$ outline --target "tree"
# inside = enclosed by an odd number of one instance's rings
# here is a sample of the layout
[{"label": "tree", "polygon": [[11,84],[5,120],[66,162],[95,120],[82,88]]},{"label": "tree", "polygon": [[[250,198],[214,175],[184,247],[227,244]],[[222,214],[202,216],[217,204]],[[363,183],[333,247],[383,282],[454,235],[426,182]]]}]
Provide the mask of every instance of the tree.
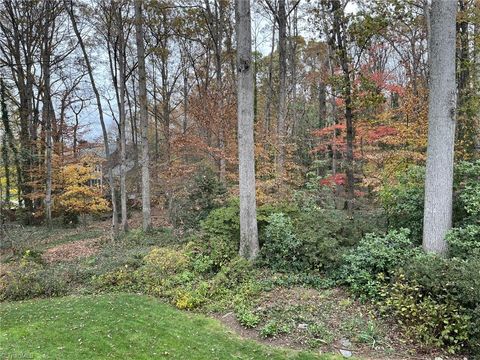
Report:
[{"label": "tree", "polygon": [[346,140],[346,183],[347,209],[349,216],[353,216],[354,194],[354,160],[353,151],[354,135],[352,93],[351,75],[350,74],[346,35],[346,22],[344,8],[339,0],[331,0],[331,9],[333,17],[333,29],[332,40],[333,46],[338,53],[340,65],[342,70],[343,78],[342,89],[342,93],[345,103]]},{"label": "tree", "polygon": [[445,236],[452,223],[453,170],[455,130],[456,96],[455,50],[456,40],[455,33],[457,4],[455,0],[433,0],[430,17],[431,21],[429,52],[430,73],[429,90],[429,121],[425,191],[423,242],[423,247],[425,251],[442,255],[446,253],[447,247]]},{"label": "tree", "polygon": [[113,9],[115,20],[117,38],[119,51],[118,52],[118,60],[117,58],[119,72],[118,79],[118,103],[120,122],[119,126],[120,136],[120,185],[121,207],[121,229],[124,233],[128,231],[127,202],[126,173],[126,110],[125,106],[126,84],[126,44],[124,30],[125,22],[122,13],[122,6],[114,6]]},{"label": "tree", "polygon": [[42,94],[43,106],[43,114],[42,116],[45,128],[46,146],[46,188],[45,201],[47,226],[51,229],[52,223],[52,146],[52,125],[55,121],[54,116],[54,111],[51,98],[51,59],[53,36],[54,31],[55,11],[54,7],[50,0],[46,0],[45,5],[45,12],[43,18],[43,30],[42,34],[41,61],[43,76]]},{"label": "tree", "polygon": [[149,154],[148,136],[148,121],[147,116],[148,112],[147,105],[146,75],[145,62],[144,37],[143,31],[142,0],[135,0],[135,16],[136,38],[138,65],[138,72],[139,78],[138,82],[139,90],[139,112],[140,118],[141,140],[142,177],[142,202],[143,228],[146,232],[151,226],[150,192]]},{"label": "tree", "polygon": [[254,88],[251,43],[251,25],[250,4],[250,0],[236,0],[235,6],[236,14],[237,38],[237,69],[238,73],[237,90],[237,103],[239,168],[240,206],[240,255],[250,260],[254,259],[258,254],[259,250],[256,214],[255,171],[254,158]]},{"label": "tree", "polygon": [[[78,28],[73,8],[73,1],[65,0],[65,7],[70,19],[75,34],[79,43],[85,63],[89,77],[91,86],[95,96],[100,123],[102,131],[103,140],[106,158],[109,160],[111,156],[109,143],[107,129],[104,119],[104,114],[100,96],[93,74],[93,69],[82,37]],[[112,227],[115,234],[118,230],[118,212],[116,202],[116,195],[114,179],[111,167],[108,168],[108,179],[110,188],[110,192],[112,204]]]},{"label": "tree", "polygon": [[78,162],[63,167],[60,172],[64,186],[61,195],[58,196],[58,205],[67,217],[72,219],[72,215],[78,219],[78,215],[82,216],[85,225],[85,215],[90,214],[98,214],[109,210],[108,202],[103,198],[101,188],[90,184],[96,180],[95,167],[99,165],[99,161],[93,157],[85,157]]}]

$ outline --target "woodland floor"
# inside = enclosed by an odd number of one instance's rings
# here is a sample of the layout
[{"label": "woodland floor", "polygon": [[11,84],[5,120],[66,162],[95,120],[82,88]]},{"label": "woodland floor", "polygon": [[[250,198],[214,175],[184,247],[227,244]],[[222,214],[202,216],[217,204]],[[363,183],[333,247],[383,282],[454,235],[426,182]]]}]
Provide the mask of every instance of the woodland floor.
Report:
[{"label": "woodland floor", "polygon": [[[286,358],[305,359],[333,359],[337,357],[321,357],[320,354],[340,354],[340,349],[350,349],[354,359],[433,359],[457,359],[434,349],[423,348],[409,341],[393,323],[378,317],[373,305],[359,303],[340,288],[316,289],[299,286],[278,286],[265,290],[256,302],[256,310],[282,329],[274,337],[265,338],[259,328],[248,329],[240,325],[233,312],[211,312],[197,315],[176,309],[153,298],[145,296],[118,294],[95,295],[88,287],[78,285],[67,297],[6,303],[0,304],[1,325],[0,340],[0,359],[92,359],[96,358],[129,359],[169,358],[176,359],[282,359]],[[26,248],[42,252],[43,261],[49,266],[78,266],[101,272],[115,265],[110,264],[115,249],[109,235],[109,221],[100,221],[74,229],[56,228],[50,231],[40,227],[10,227],[8,235],[16,252]],[[0,278],[11,265],[13,254],[11,250],[1,252]],[[154,244],[147,240],[135,250],[142,257]],[[157,216],[157,225],[165,224],[161,216]],[[132,224],[139,222],[138,218],[132,218]],[[128,252],[120,256],[130,256]]]}]

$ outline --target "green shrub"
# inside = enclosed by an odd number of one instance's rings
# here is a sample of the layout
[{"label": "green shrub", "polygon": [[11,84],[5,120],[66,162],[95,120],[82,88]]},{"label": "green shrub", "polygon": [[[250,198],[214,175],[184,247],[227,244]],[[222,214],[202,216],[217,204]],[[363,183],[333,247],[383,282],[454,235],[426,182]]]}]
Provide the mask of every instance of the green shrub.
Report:
[{"label": "green shrub", "polygon": [[240,324],[247,328],[254,328],[258,325],[260,321],[260,317],[250,310],[248,309],[243,308],[241,309],[236,311],[235,313],[236,317]]},{"label": "green shrub", "polygon": [[257,220],[259,243],[261,248],[265,242],[266,234],[266,228],[268,227],[270,219],[272,214],[277,213],[282,213],[291,218],[298,214],[299,210],[295,203],[285,202],[286,203],[266,204],[262,205],[257,208]]},{"label": "green shrub", "polygon": [[456,258],[447,259],[421,253],[414,257],[402,267],[393,278],[391,285],[386,285],[383,289],[385,311],[395,315],[404,325],[409,333],[426,343],[446,347],[452,352],[464,347],[468,348],[472,351],[479,351],[480,333],[478,329],[480,322],[480,258],[471,258],[467,260]]},{"label": "green shrub", "polygon": [[109,290],[128,291],[135,290],[139,288],[138,282],[132,269],[126,267],[111,271],[106,273],[99,276],[94,276],[92,279],[94,286],[99,289]]},{"label": "green shrub", "polygon": [[453,301],[464,308],[469,309],[475,309],[480,303],[480,259],[474,257],[468,261],[456,258],[450,259],[446,259],[426,254],[422,254],[413,258],[404,266],[403,270],[406,280],[416,282],[421,288],[423,294],[430,297],[439,302],[444,302]]},{"label": "green shrub", "polygon": [[[394,183],[389,185],[384,186],[380,193],[380,197],[387,216],[388,225],[390,229],[408,228],[411,232],[412,240],[419,244],[421,243],[423,228],[424,186],[425,168],[418,166],[412,166],[397,176]],[[456,165],[454,173],[454,193],[453,216],[453,223],[455,227],[463,227],[469,224],[480,225],[480,160],[467,162],[467,160]]]},{"label": "green shrub", "polygon": [[421,243],[423,228],[424,187],[425,168],[418,166],[411,166],[406,171],[399,174],[396,178],[394,184],[384,186],[380,193],[380,198],[386,214],[389,228],[394,229],[406,228],[410,229],[412,240],[419,244]]},{"label": "green shrub", "polygon": [[174,245],[179,241],[174,237],[172,230],[168,228],[164,228],[152,229],[146,232],[139,228],[137,229],[133,229],[124,235],[120,240],[123,246],[128,247],[133,247],[141,245],[146,246],[163,246]]},{"label": "green shrub", "polygon": [[207,166],[201,166],[198,172],[191,180],[187,181],[185,187],[179,196],[172,200],[169,209],[169,217],[172,223],[176,227],[182,227],[186,229],[196,229],[200,226],[201,221],[205,219],[212,210],[217,208],[222,205],[224,196],[226,192],[224,185],[220,182],[214,170]]},{"label": "green shrub", "polygon": [[226,264],[238,254],[240,226],[239,221],[239,212],[238,203],[234,202],[229,206],[213,210],[201,224],[203,233],[199,239],[200,253],[209,257],[212,262],[214,268],[217,270]]},{"label": "green shrub", "polygon": [[34,262],[24,262],[19,266],[15,266],[4,274],[0,279],[0,300],[21,300],[39,297],[49,297],[60,296],[66,294],[68,290],[68,285],[62,275],[46,269],[41,265]]},{"label": "green shrub", "polygon": [[463,226],[469,224],[473,224],[480,225],[480,160],[470,162],[464,161],[458,164],[455,169],[455,190],[457,203],[455,207],[457,213],[460,214],[455,217],[459,219],[455,222]]},{"label": "green shrub", "polygon": [[155,268],[158,274],[165,275],[170,275],[177,274],[185,270],[188,265],[189,260],[187,256],[183,253],[179,251],[169,248],[153,248],[150,252],[144,259],[145,263],[145,266]]},{"label": "green shrub", "polygon": [[186,310],[191,310],[196,308],[200,306],[207,301],[208,296],[210,287],[208,283],[204,282],[200,282],[195,288],[189,289],[179,288],[173,297],[172,301],[175,306],[179,309]]},{"label": "green shrub", "polygon": [[448,243],[449,247],[449,256],[452,257],[464,258],[475,257],[480,257],[480,225],[466,225],[468,226],[457,228],[452,228],[447,235],[446,239]]},{"label": "green shrub", "polygon": [[343,282],[347,284],[354,293],[361,296],[374,297],[378,296],[380,285],[384,282],[395,272],[395,269],[405,264],[413,257],[421,251],[414,246],[409,238],[409,229],[402,229],[400,230],[392,230],[385,235],[368,234],[359,242],[358,246],[352,249],[343,256],[343,265],[340,270],[340,276]]},{"label": "green shrub", "polygon": [[427,345],[433,345],[441,347],[446,347],[449,352],[454,353],[459,351],[465,344],[469,338],[469,322],[470,318],[457,303],[450,301],[439,302],[428,295],[424,295],[423,289],[419,284],[412,280],[406,281],[405,276],[401,273],[392,285],[385,287],[383,294],[384,298],[382,302],[382,312],[393,315],[410,336],[417,338]]},{"label": "green shrub", "polygon": [[298,250],[299,256],[302,260],[301,266],[301,270],[308,271],[313,269],[318,270],[329,270],[337,267],[341,258],[342,254],[350,244],[350,240],[347,236],[346,231],[347,225],[350,221],[343,210],[312,208],[301,212],[294,218],[294,231],[299,243]]},{"label": "green shrub", "polygon": [[21,265],[22,264],[27,265],[32,262],[35,263],[39,264],[43,264],[44,262],[42,256],[42,252],[34,250],[28,249],[27,249],[22,252],[20,260]]},{"label": "green shrub", "polygon": [[265,338],[274,337],[281,334],[286,334],[290,332],[291,328],[287,325],[278,323],[278,322],[274,320],[270,320],[264,325],[260,331],[260,335]]},{"label": "green shrub", "polygon": [[213,279],[215,286],[219,286],[224,287],[228,289],[234,289],[238,287],[247,280],[252,277],[253,268],[250,262],[245,259],[240,257],[236,257],[228,264],[221,268],[221,269]]},{"label": "green shrub", "polygon": [[267,226],[265,232],[265,242],[262,247],[260,253],[260,264],[266,265],[273,270],[283,272],[297,270],[303,268],[305,259],[302,259],[300,251],[301,249],[301,244],[295,233],[291,219],[283,213],[274,213],[269,217]]}]

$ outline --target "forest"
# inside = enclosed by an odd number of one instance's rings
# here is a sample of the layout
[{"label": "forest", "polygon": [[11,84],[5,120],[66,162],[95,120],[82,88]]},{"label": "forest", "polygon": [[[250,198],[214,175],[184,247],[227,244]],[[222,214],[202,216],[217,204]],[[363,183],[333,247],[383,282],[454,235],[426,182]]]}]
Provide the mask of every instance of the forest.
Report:
[{"label": "forest", "polygon": [[480,359],[480,0],[1,0],[0,13],[0,359],[344,359]]}]

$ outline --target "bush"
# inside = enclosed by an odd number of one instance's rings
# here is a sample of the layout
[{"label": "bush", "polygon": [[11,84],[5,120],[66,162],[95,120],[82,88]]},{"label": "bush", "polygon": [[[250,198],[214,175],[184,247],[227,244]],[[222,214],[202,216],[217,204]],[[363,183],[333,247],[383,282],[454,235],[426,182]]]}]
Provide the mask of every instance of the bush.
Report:
[{"label": "bush", "polygon": [[446,347],[449,352],[454,353],[461,349],[465,344],[469,337],[469,322],[470,318],[453,300],[440,302],[423,293],[423,289],[419,284],[411,280],[406,282],[405,275],[399,275],[394,283],[386,288],[383,293],[384,298],[382,304],[382,308],[383,312],[394,316],[409,335],[421,340],[424,344]]},{"label": "bush", "polygon": [[197,229],[201,221],[205,219],[212,210],[221,206],[226,190],[222,183],[218,179],[215,172],[209,167],[200,167],[198,173],[190,180],[186,184],[183,194],[172,200],[169,209],[169,216],[172,223],[175,227],[182,227],[186,229]]},{"label": "bush", "polygon": [[21,300],[39,297],[49,297],[60,296],[66,294],[68,289],[68,285],[65,280],[60,274],[47,270],[40,264],[33,262],[23,262],[20,266],[16,266],[5,273],[0,279],[0,300]]},{"label": "bush", "polygon": [[268,219],[268,225],[265,231],[265,242],[260,252],[260,263],[267,266],[273,270],[282,272],[298,270],[304,267],[302,263],[306,259],[302,259],[300,251],[301,244],[294,232],[293,224],[289,217],[282,213],[273,213]]},{"label": "bush", "polygon": [[151,267],[155,269],[158,274],[163,276],[177,274],[185,270],[188,264],[189,260],[187,256],[183,253],[179,251],[169,248],[153,248],[150,252],[144,259],[146,267]]},{"label": "bush", "polygon": [[23,251],[21,255],[20,262],[22,265],[27,266],[31,263],[42,264],[40,265],[44,264],[43,258],[42,257],[42,253],[39,251],[28,249],[27,249]]},{"label": "bush", "polygon": [[[412,240],[419,244],[421,243],[423,227],[424,187],[425,168],[417,166],[411,166],[407,170],[396,177],[394,184],[384,186],[380,194],[383,206],[387,215],[388,226],[392,229],[407,228],[411,230]],[[480,225],[480,160],[472,162],[461,162],[456,165],[454,173],[454,186],[453,223],[455,227],[463,227],[470,224]]]},{"label": "bush", "polygon": [[184,290],[182,289],[178,290],[174,297],[172,302],[178,309],[185,310],[191,310],[196,308],[203,304],[207,299],[209,287],[207,283],[201,282],[196,289],[190,290]]},{"label": "bush", "polygon": [[64,225],[70,227],[74,227],[78,225],[79,223],[80,222],[78,213],[66,211],[63,212],[62,220]]},{"label": "bush", "polygon": [[454,206],[457,210],[459,221],[461,225],[473,224],[480,225],[480,159],[472,162],[461,162],[456,166],[455,179],[455,190],[458,205]]},{"label": "bush", "polygon": [[420,253],[420,250],[414,246],[409,238],[410,233],[408,229],[402,229],[400,230],[392,230],[385,235],[368,234],[362,239],[357,247],[351,250],[343,256],[343,265],[340,270],[340,276],[343,282],[347,284],[354,293],[361,296],[373,297],[377,297],[382,283],[388,280],[398,267],[402,266],[408,262],[411,258]]},{"label": "bush", "polygon": [[247,280],[252,277],[253,268],[250,262],[245,259],[240,257],[236,257],[228,264],[222,267],[218,274],[213,278],[214,286],[219,287],[223,287],[229,289],[234,289],[238,287]]},{"label": "bush", "polygon": [[464,308],[469,309],[475,309],[480,303],[480,259],[472,259],[468,261],[456,258],[452,259],[445,259],[426,254],[422,254],[413,258],[404,266],[403,271],[407,280],[415,282],[421,287],[423,294],[427,295],[439,302],[444,302],[453,301]]},{"label": "bush", "polygon": [[114,290],[123,291],[128,291],[137,290],[139,287],[139,285],[132,269],[126,267],[108,272],[99,276],[94,276],[92,280],[94,286],[100,289],[105,289],[110,291]]},{"label": "bush", "polygon": [[384,186],[380,193],[380,197],[387,216],[388,225],[390,229],[395,229],[406,228],[410,229],[411,237],[416,243],[420,244],[422,239],[423,227],[424,188],[425,168],[418,166],[411,166],[406,171],[399,174],[396,178],[394,184]]},{"label": "bush", "polygon": [[134,229],[123,235],[120,239],[123,246],[128,247],[135,247],[139,245],[150,246],[154,245],[157,246],[162,246],[173,245],[179,242],[178,241],[173,234],[172,230],[168,228],[151,229],[151,230],[145,232],[140,228]]},{"label": "bush", "polygon": [[351,222],[347,217],[344,211],[332,209],[327,210],[314,208],[306,211],[301,211],[294,219],[295,234],[299,242],[299,257],[303,260],[301,264],[301,270],[306,271],[313,270],[330,270],[337,267],[341,258],[342,254],[349,245],[351,239],[347,236],[346,229]]},{"label": "bush", "polygon": [[200,253],[209,257],[215,270],[219,269],[226,264],[238,254],[240,226],[239,221],[239,212],[238,203],[234,202],[229,206],[213,210],[201,224],[203,233],[199,238]]},{"label": "bush", "polygon": [[236,312],[236,317],[240,324],[247,328],[254,328],[258,325],[260,321],[260,317],[250,310],[248,309],[241,309],[237,311]]},{"label": "bush", "polygon": [[473,351],[480,350],[480,333],[478,329],[480,322],[480,258],[472,258],[465,260],[457,258],[446,259],[423,253],[414,257],[403,266],[393,278],[392,283],[383,287],[384,305],[384,310],[396,316],[402,323],[410,334],[420,338],[425,343],[440,346],[446,346],[450,352],[455,352],[466,346]]},{"label": "bush", "polygon": [[449,247],[449,256],[452,257],[465,258],[476,257],[480,257],[480,225],[469,225],[459,228],[452,228],[447,235],[446,239],[448,243]]},{"label": "bush", "polygon": [[291,330],[289,326],[287,325],[281,324],[274,320],[270,320],[264,325],[260,331],[260,335],[265,338],[274,337],[281,334],[286,334],[290,332]]}]

